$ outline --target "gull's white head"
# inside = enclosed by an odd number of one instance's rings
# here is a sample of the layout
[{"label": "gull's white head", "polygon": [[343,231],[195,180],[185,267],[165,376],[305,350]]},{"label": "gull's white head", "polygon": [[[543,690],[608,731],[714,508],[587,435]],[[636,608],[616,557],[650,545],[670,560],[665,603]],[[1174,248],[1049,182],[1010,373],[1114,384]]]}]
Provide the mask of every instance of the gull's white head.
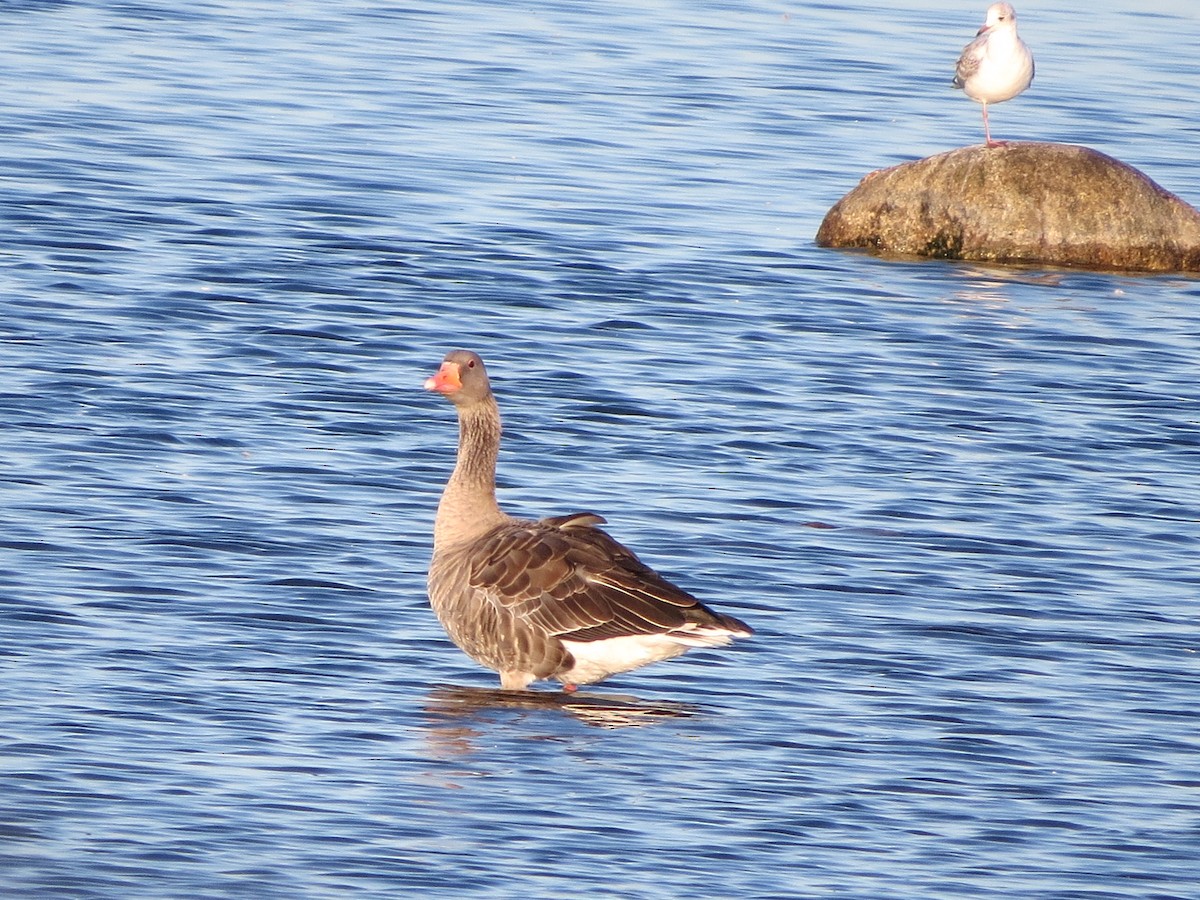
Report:
[{"label": "gull's white head", "polygon": [[1012,5],[1006,2],[993,3],[987,10],[985,21],[980,33],[1002,26],[1015,28],[1016,22],[1016,14]]}]

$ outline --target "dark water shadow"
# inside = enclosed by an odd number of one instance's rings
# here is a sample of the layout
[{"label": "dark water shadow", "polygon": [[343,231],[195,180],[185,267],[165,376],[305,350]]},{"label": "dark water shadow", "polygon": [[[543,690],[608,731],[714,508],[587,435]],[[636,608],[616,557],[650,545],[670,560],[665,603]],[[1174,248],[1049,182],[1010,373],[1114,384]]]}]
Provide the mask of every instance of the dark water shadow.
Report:
[{"label": "dark water shadow", "polygon": [[445,723],[467,726],[493,721],[497,712],[514,711],[525,713],[565,714],[589,726],[609,729],[646,726],[667,721],[689,718],[705,712],[702,707],[692,704],[670,701],[647,701],[632,696],[583,692],[569,693],[561,691],[513,691],[445,685],[437,685],[431,689],[425,711]]},{"label": "dark water shadow", "polygon": [[52,12],[76,4],[71,0],[0,0],[0,14],[13,13],[31,13]]}]

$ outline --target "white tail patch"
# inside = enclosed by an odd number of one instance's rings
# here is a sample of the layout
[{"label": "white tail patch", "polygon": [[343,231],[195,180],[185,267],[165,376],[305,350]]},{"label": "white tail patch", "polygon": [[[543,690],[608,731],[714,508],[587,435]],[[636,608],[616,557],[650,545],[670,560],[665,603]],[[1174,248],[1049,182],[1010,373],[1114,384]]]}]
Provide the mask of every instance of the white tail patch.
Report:
[{"label": "white tail patch", "polygon": [[660,636],[690,647],[717,647],[731,644],[735,636],[748,636],[742,631],[733,631],[723,628],[697,626],[689,624],[680,629]]},{"label": "white tail patch", "polygon": [[623,636],[587,642],[563,640],[563,644],[576,660],[574,668],[560,676],[567,683],[582,684],[594,683],[612,675],[632,670],[648,664],[676,657],[694,647],[714,647],[728,645],[738,633],[725,629],[699,626],[691,623],[679,629],[665,633]]}]

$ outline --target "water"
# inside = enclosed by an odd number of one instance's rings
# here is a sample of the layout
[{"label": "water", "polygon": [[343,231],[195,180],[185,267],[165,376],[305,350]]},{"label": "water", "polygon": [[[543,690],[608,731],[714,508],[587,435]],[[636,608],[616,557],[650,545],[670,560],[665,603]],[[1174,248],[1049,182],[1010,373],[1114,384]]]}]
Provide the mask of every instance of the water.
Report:
[{"label": "water", "polygon": [[[643,4],[8,3],[1,6],[2,291],[0,625],[0,864],[6,895],[68,898],[409,896],[1170,898],[1193,896],[1200,823],[1196,712],[1200,527],[1200,287],[1194,279],[888,261],[815,249],[811,239],[826,209],[868,170],[981,140],[979,109],[947,88],[953,61],[987,4],[682,4]],[[444,639],[423,598],[432,511],[454,453],[452,410],[419,387],[453,345],[486,355],[507,422],[501,500],[523,515],[595,510],[647,560],[759,632],[735,649],[691,655],[581,692],[511,701]],[[1189,3],[1022,6],[1022,32],[1039,59],[1035,87],[993,113],[996,136],[1081,142],[1127,161],[1194,204],[1200,201],[1193,96],[1198,63],[1163,46],[1195,46],[1200,28]]]}]

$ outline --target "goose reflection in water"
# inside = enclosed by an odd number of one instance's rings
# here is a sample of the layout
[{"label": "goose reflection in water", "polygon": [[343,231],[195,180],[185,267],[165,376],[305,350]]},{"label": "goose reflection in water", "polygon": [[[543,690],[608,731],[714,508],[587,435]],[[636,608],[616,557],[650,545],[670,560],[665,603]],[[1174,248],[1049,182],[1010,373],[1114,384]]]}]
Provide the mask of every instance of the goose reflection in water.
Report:
[{"label": "goose reflection in water", "polygon": [[692,717],[705,711],[699,705],[670,701],[648,701],[625,695],[519,691],[451,686],[436,686],[431,690],[425,710],[449,725],[464,726],[474,722],[487,722],[495,713],[507,711],[561,713],[568,715],[590,726],[612,729],[647,725]]}]

